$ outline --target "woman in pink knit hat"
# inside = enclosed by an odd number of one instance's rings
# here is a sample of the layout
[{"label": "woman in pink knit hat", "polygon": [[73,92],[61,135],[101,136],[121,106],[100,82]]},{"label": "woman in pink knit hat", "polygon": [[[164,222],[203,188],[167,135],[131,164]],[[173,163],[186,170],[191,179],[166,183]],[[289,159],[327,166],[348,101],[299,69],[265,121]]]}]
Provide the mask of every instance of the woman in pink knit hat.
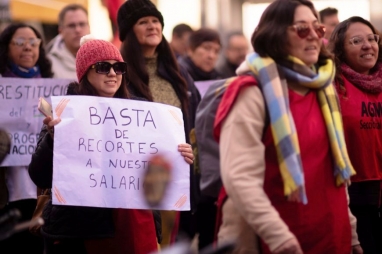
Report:
[{"label": "woman in pink knit hat", "polygon": [[[57,253],[136,253],[136,249],[143,251],[138,253],[147,253],[157,249],[154,221],[151,211],[143,211],[147,216],[136,217],[133,209],[116,209],[68,206],[54,206],[49,202],[42,213],[45,223],[42,227],[41,232],[45,239],[46,254]],[[124,76],[126,72],[126,65],[118,49],[110,42],[94,39],[88,35],[81,39],[81,46],[76,57],[76,69],[79,82],[69,83],[67,95],[84,95],[118,98],[135,99],[128,92]],[[29,168],[29,174],[34,183],[40,188],[47,189],[52,187],[54,126],[61,120],[45,117],[43,128],[41,132],[36,151],[33,155]],[[136,240],[135,234],[141,231],[147,232],[145,244]],[[135,227],[131,220],[139,220],[145,225],[141,228]],[[186,161],[193,158],[191,147],[184,157]]]}]

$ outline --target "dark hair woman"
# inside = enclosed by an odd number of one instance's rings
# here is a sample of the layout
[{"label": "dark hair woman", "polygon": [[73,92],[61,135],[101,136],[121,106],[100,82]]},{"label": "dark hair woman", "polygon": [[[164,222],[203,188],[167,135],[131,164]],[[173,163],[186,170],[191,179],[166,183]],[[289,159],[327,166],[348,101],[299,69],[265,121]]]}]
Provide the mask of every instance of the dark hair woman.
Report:
[{"label": "dark hair woman", "polygon": [[[0,74],[2,77],[15,78],[49,78],[53,76],[50,62],[46,56],[40,33],[33,27],[29,25],[21,23],[13,23],[6,27],[0,35]],[[7,181],[0,183],[2,190],[0,194],[2,197],[0,200],[6,201],[4,204],[0,204],[0,208],[4,207],[0,212],[0,214],[10,209],[15,208],[19,210],[22,216],[20,221],[29,221],[32,217],[36,204],[36,187],[31,180],[27,171],[27,165],[16,167],[0,168],[0,174],[6,176],[0,178]],[[0,242],[0,249],[5,250],[11,250],[16,253],[23,252],[25,245],[28,246],[29,250],[34,253],[41,253],[43,249],[42,240],[26,231],[14,235],[4,241]]]},{"label": "dark hair woman", "polygon": [[[45,240],[45,245],[46,253],[93,253],[92,251],[95,247],[105,252],[114,253],[111,245],[119,246],[113,243],[113,236],[115,232],[112,213],[112,209],[65,206],[53,206],[51,200],[44,209],[42,216],[45,222],[42,227],[41,232]],[[83,39],[83,43],[78,51],[76,59],[76,70],[79,83],[75,82],[69,84],[67,95],[85,95],[109,97],[122,98],[130,98],[123,75],[126,73],[126,65],[123,60],[118,49],[109,42],[89,38]],[[29,166],[29,174],[34,183],[40,188],[45,189],[52,187],[53,158],[54,126],[60,122],[59,118],[52,120],[51,116],[44,119],[44,125],[39,136],[37,147]],[[90,68],[98,62],[114,64],[107,74],[98,73],[98,67]],[[115,80],[115,84],[111,86],[110,82],[106,85],[105,81]],[[119,72],[117,72],[116,64],[117,62]]]},{"label": "dark hair woman", "polygon": [[382,188],[382,160],[381,152],[382,137],[381,130],[382,74],[382,53],[379,33],[370,22],[360,17],[355,16],[341,22],[335,29],[330,39],[328,47],[334,55],[337,69],[335,83],[340,100],[345,137],[350,159],[357,173],[351,179],[353,184],[349,187],[350,209],[357,219],[357,231],[361,245],[365,253],[382,253],[382,244],[380,240],[382,235],[382,220],[380,216],[382,200],[381,194]]},{"label": "dark hair woman", "polygon": [[[8,74],[16,77],[36,77],[49,78],[53,76],[51,69],[51,64],[46,54],[42,41],[43,39],[40,33],[32,26],[22,23],[15,23],[8,26],[0,35],[0,74],[4,77],[8,77]],[[19,56],[26,52],[31,52],[32,55],[31,60],[29,60]],[[28,35],[21,32],[27,31],[31,34],[31,38],[24,37]],[[23,68],[22,72],[17,71],[17,67],[21,67]],[[38,71],[34,67],[38,67]]]},{"label": "dark hair woman", "polygon": [[323,47],[322,40],[324,29],[311,2],[306,0],[276,0],[270,4],[263,14],[251,40],[256,52],[247,56],[246,62],[239,67],[238,72],[242,75],[231,81],[220,103],[215,121],[215,135],[220,141],[221,174],[224,187],[221,193],[219,205],[222,212],[222,222],[218,235],[218,245],[230,240],[237,240],[237,253],[287,253],[350,253],[355,250],[360,250],[355,231],[355,221],[348,208],[346,189],[346,185],[354,171],[348,157],[342,131],[342,125],[335,90],[332,83],[335,71],[333,62]]},{"label": "dark hair woman", "polygon": [[[142,243],[137,241],[137,237],[132,232],[139,234],[146,232],[146,228],[141,228],[137,224],[141,223],[146,226],[154,228],[154,221],[150,223],[144,220],[135,221],[136,224],[125,222],[135,216],[135,209],[114,209],[65,206],[54,206],[51,202],[44,208],[43,215],[45,222],[41,231],[46,240],[47,253],[143,253],[143,251],[132,252],[137,245],[142,250],[146,250]],[[126,75],[126,65],[118,49],[111,43],[107,41],[92,39],[90,35],[82,38],[81,46],[76,57],[76,70],[79,83],[75,82],[70,84],[68,90],[67,95],[85,95],[116,98],[134,99],[127,90],[125,75]],[[54,126],[60,122],[59,118],[53,120],[47,116],[44,120],[44,126],[41,132],[36,152],[32,155],[32,160],[29,166],[29,174],[38,187],[45,189],[52,187],[53,158]],[[187,162],[192,155],[192,151],[189,147],[181,152]],[[153,246],[147,234],[146,245]],[[158,246],[154,238],[154,250]]]},{"label": "dark hair woman", "polygon": [[[128,0],[119,9],[117,18],[118,22],[120,40],[122,41],[121,49],[121,53],[127,64],[127,76],[128,88],[131,93],[137,96],[145,98],[150,101],[167,104],[180,108],[182,111],[187,143],[190,143],[189,138],[190,131],[194,126],[196,108],[200,100],[200,96],[190,77],[186,71],[179,68],[174,55],[169,44],[162,33],[164,24],[163,17],[154,4],[148,0]],[[163,212],[163,219],[168,217],[169,223],[164,223],[164,225],[173,225],[175,222],[175,212]],[[172,240],[170,232],[174,229],[170,228],[164,228],[163,244],[169,244]],[[161,236],[161,227],[160,223],[161,219],[156,216],[156,225],[158,241],[160,242]],[[143,243],[147,242],[146,235],[152,235],[150,231],[145,234],[137,235],[137,239],[141,238]],[[181,150],[191,145],[183,144],[178,148]],[[137,211],[136,216],[147,216],[140,211]],[[198,182],[192,182],[190,186],[197,186]],[[190,167],[191,179],[193,179],[193,171]],[[191,193],[191,199],[195,198],[194,193]],[[191,187],[192,191],[198,188]],[[191,206],[195,202],[191,200]],[[192,159],[188,163],[192,164]],[[146,227],[148,231],[151,227]],[[133,220],[132,223],[139,220]]]}]

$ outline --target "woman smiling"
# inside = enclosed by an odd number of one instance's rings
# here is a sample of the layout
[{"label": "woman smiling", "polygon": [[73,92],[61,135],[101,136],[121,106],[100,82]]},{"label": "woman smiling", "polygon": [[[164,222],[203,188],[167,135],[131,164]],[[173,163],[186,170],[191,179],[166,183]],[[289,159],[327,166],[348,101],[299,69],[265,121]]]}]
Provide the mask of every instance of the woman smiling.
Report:
[{"label": "woman smiling", "polygon": [[357,217],[357,230],[362,247],[366,253],[382,253],[382,220],[380,216],[382,200],[382,134],[381,130],[382,76],[382,58],[380,36],[372,24],[368,21],[360,17],[351,17],[338,25],[331,36],[328,47],[334,53],[337,72],[335,82],[339,95],[346,142],[350,159],[357,173],[352,179],[352,184],[349,188],[350,204],[351,211]]},{"label": "woman smiling", "polygon": [[[191,149],[189,136],[190,130],[194,127],[196,108],[200,100],[200,95],[195,86],[192,79],[185,69],[179,68],[174,54],[171,49],[169,44],[163,34],[164,20],[162,14],[150,0],[130,0],[124,2],[119,9],[117,18],[118,22],[119,36],[122,42],[121,49],[121,53],[124,59],[127,63],[127,71],[126,80],[128,83],[128,89],[133,95],[147,99],[147,100],[174,106],[182,110],[186,144],[180,144],[178,150],[186,157],[186,162],[190,164],[191,185],[191,207],[195,207],[195,196],[197,196],[198,183],[193,176],[192,166],[194,157]],[[161,211],[162,219],[157,211],[155,211],[156,233],[158,242],[165,246],[174,241],[174,237],[177,230],[176,223],[176,213],[173,211]],[[152,232],[151,227],[147,226],[136,219],[130,223],[136,223],[137,227],[146,229],[146,233],[142,230],[140,233],[134,232],[135,237],[140,241],[143,246],[134,250],[134,253],[147,253],[153,250],[151,243]],[[190,216],[189,212],[181,212],[186,215],[186,219]],[[140,216],[138,210],[135,216]],[[146,216],[146,220],[142,222],[150,221]],[[163,220],[163,226],[160,225]]]},{"label": "woman smiling", "polygon": [[219,204],[222,214],[222,222],[218,235],[218,245],[234,239],[238,242],[236,253],[315,254],[328,253],[334,254],[361,253],[355,230],[355,220],[348,208],[346,189],[346,185],[354,171],[348,157],[342,131],[342,124],[333,82],[335,71],[334,64],[322,44],[325,29],[318,21],[317,14],[311,2],[306,0],[276,0],[270,4],[263,14],[252,36],[251,42],[256,52],[248,55],[246,61],[238,69],[240,76],[231,81],[220,103],[215,120],[215,136],[219,139],[222,181],[224,186],[219,199]]},{"label": "woman smiling", "polygon": [[[0,36],[0,76],[8,78],[26,78],[31,79],[50,78],[53,76],[51,64],[46,55],[41,34],[33,27],[29,25],[21,23],[13,23],[4,29]],[[0,167],[0,215],[12,209],[18,209],[22,216],[20,220],[21,222],[30,220],[36,207],[36,187],[29,177],[26,164],[22,166],[8,167]],[[25,250],[23,245],[18,244],[21,242],[28,246],[30,253],[41,253],[43,249],[42,240],[26,231],[25,231],[16,234],[9,238],[0,242],[0,249],[6,251],[11,250],[15,253],[21,253]],[[30,88],[31,93],[37,91],[37,86]],[[19,88],[15,88],[17,95],[21,97]],[[17,130],[15,129],[7,130],[12,132]],[[26,94],[30,91],[28,87]],[[5,173],[5,178],[1,176]],[[3,99],[2,103],[6,103]],[[2,180],[6,180],[6,184]]]}]

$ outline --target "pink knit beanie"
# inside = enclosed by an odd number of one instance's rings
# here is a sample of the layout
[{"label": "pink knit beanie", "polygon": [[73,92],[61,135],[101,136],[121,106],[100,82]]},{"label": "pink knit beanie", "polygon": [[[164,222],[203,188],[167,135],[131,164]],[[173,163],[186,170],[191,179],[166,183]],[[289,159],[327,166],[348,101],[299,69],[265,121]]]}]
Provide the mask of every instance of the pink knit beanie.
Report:
[{"label": "pink knit beanie", "polygon": [[81,45],[76,55],[76,70],[78,81],[82,81],[81,80],[91,66],[92,65],[100,61],[110,60],[114,60],[118,61],[123,62],[123,59],[117,47],[111,43],[107,41],[98,39],[94,39],[91,35],[86,35],[81,38],[80,45]]}]

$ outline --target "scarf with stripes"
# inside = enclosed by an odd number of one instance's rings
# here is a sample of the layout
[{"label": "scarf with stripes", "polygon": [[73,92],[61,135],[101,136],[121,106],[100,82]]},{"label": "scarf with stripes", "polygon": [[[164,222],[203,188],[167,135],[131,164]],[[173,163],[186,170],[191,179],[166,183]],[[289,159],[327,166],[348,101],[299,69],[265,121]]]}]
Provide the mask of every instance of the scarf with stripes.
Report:
[{"label": "scarf with stripes", "polygon": [[271,130],[278,157],[279,166],[284,185],[284,194],[292,201],[299,201],[306,205],[308,203],[304,185],[304,177],[297,134],[292,114],[289,106],[288,89],[287,82],[293,82],[310,89],[318,90],[317,95],[328,133],[332,154],[335,162],[334,175],[338,186],[350,180],[351,175],[356,174],[349,159],[346,147],[340,110],[336,92],[332,84],[335,74],[335,69],[332,60],[328,59],[325,65],[319,66],[317,70],[314,70],[305,65],[302,61],[290,55],[287,60],[276,63],[269,57],[262,58],[256,53],[252,53],[247,56],[246,63],[258,80],[264,95],[265,101],[269,114]]}]

